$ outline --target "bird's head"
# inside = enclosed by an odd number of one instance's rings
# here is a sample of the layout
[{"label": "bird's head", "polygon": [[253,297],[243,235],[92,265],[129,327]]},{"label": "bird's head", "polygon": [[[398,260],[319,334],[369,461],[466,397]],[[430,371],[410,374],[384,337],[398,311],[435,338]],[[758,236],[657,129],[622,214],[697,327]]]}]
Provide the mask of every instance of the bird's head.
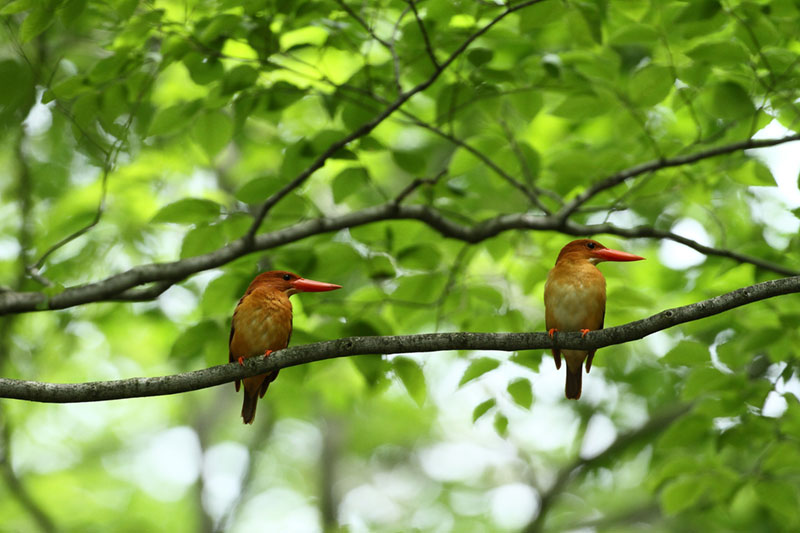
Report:
[{"label": "bird's head", "polygon": [[324,292],[343,288],[339,285],[306,279],[288,271],[270,271],[261,274],[256,277],[251,284],[251,290],[258,286],[266,286],[271,289],[285,293],[289,296],[299,292]]},{"label": "bird's head", "polygon": [[567,261],[586,260],[595,265],[600,262],[607,261],[633,261],[644,260],[645,258],[625,252],[608,248],[595,240],[587,239],[579,239],[569,243],[562,248],[557,259],[556,264],[562,261]]}]

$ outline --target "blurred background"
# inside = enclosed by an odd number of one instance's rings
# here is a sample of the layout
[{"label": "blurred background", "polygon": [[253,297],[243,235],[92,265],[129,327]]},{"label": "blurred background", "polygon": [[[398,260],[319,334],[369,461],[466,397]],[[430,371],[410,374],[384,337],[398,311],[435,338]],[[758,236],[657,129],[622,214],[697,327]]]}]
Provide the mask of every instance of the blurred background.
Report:
[{"label": "blurred background", "polygon": [[[117,301],[123,294],[57,311],[0,314],[0,365],[3,377],[62,383],[167,375],[226,363],[231,313],[252,277],[276,268],[344,286],[340,292],[294,296],[294,345],[348,336],[457,331],[544,331],[543,284],[563,244],[583,235],[648,259],[600,266],[609,283],[605,326],[614,326],[799,270],[800,147],[793,140],[800,117],[800,6],[794,1],[487,1],[78,0],[0,1],[0,292],[31,291],[52,295],[147,264],[200,258],[243,237],[265,200],[278,200],[259,229],[278,243],[217,266],[207,263],[186,279],[166,279],[142,302]],[[790,531],[800,528],[800,415],[797,349],[800,303],[784,295],[598,351],[579,402],[564,400],[563,378],[546,352],[445,352],[344,358],[284,369],[260,404],[254,426],[242,425],[234,384],[167,397],[59,405],[0,399],[0,531],[276,531],[280,532]],[[472,239],[440,232],[433,216],[470,231],[482,232],[501,216],[518,217],[517,228]],[[424,209],[425,216],[372,216],[371,208],[393,203]],[[342,220],[337,230],[291,231],[310,219]],[[592,186],[653,160],[655,165],[599,189]],[[750,139],[777,139],[772,148],[746,149]],[[316,167],[284,195],[275,192]]]}]

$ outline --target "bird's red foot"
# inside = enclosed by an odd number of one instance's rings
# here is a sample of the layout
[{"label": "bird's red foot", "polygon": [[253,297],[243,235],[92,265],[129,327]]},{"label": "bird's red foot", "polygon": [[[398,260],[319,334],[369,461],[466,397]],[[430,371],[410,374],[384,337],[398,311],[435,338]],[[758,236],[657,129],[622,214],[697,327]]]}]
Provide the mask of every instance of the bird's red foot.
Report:
[{"label": "bird's red foot", "polygon": [[274,351],[269,349],[267,350],[266,350],[264,354],[264,358],[266,358]]},{"label": "bird's red foot", "polygon": [[548,330],[548,335],[552,338],[554,337],[554,333],[558,331],[556,328],[552,328]]},{"label": "bird's red foot", "polygon": [[244,358],[243,356],[239,356],[237,359],[238,363],[243,366],[244,366]]},{"label": "bird's red foot", "polygon": [[582,335],[582,338],[584,338],[588,332],[589,333],[591,330],[589,329],[581,329],[580,331]]}]

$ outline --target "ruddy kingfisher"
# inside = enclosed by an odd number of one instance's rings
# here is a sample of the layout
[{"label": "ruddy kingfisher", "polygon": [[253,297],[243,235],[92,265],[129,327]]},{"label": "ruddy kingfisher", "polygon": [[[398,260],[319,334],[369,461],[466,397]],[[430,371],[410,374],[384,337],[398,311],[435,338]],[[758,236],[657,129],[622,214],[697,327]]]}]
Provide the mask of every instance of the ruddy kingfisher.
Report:
[{"label": "ruddy kingfisher", "polygon": [[[295,274],[284,271],[269,271],[255,277],[238,303],[233,315],[229,344],[229,361],[244,365],[244,359],[260,355],[267,357],[274,351],[281,350],[288,346],[292,330],[292,307],[289,297],[297,292],[321,292],[339,289],[340,285],[304,279]],[[244,400],[241,414],[245,424],[252,424],[255,416],[258,399],[264,396],[270,383],[279,375],[277,370],[270,373],[244,378]],[[240,387],[240,380],[235,380],[235,388],[238,393]]]},{"label": "ruddy kingfisher", "polygon": [[[584,337],[589,331],[603,329],[606,301],[606,281],[596,265],[604,261],[637,261],[645,258],[632,254],[608,248],[594,240],[581,239],[572,241],[563,247],[558,256],[555,266],[548,274],[544,292],[546,327],[551,339],[556,331],[567,332],[580,331]],[[586,359],[586,373],[590,370],[595,351],[570,350],[552,349],[557,370],[561,367],[561,353],[567,361],[565,394],[568,399],[579,399],[581,395],[583,363]]]}]

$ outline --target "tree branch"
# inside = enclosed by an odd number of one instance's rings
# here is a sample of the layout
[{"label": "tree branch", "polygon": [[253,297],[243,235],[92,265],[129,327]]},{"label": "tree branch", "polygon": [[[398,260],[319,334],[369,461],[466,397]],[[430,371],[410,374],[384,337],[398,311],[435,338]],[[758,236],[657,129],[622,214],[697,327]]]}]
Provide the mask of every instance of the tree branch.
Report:
[{"label": "tree branch", "polygon": [[475,333],[469,332],[439,333],[393,336],[370,336],[352,337],[291,347],[276,353],[267,358],[250,358],[242,365],[234,363],[168,376],[85,383],[59,384],[0,378],[0,397],[42,402],[61,403],[100,401],[181,393],[210,387],[283,368],[334,358],[378,353],[385,354],[428,352],[447,350],[476,350],[509,351],[553,348],[589,350],[636,340],[676,325],[714,315],[740,306],[781,295],[800,292],[800,275],[764,282],[743,288],[706,300],[685,306],[666,310],[650,317],[627,324],[590,333],[584,339],[579,332],[559,333],[553,340],[544,332],[520,333]]},{"label": "tree branch", "polygon": [[532,522],[524,529],[524,533],[538,533],[543,530],[546,518],[553,504],[564,491],[575,475],[605,464],[612,458],[626,450],[630,446],[645,439],[663,432],[674,422],[688,412],[692,408],[691,404],[675,406],[666,411],[653,416],[641,426],[626,433],[619,435],[611,445],[597,455],[590,458],[578,458],[560,470],[550,488],[540,496],[540,506],[538,514]]},{"label": "tree branch", "polygon": [[718,147],[684,156],[655,160],[626,169],[595,183],[564,206],[558,214],[564,221],[581,205],[601,192],[617,185],[633,177],[646,173],[666,168],[685,165],[705,159],[727,154],[742,150],[767,147],[773,146],[789,142],[800,140],[800,133],[777,139],[751,139]]},{"label": "tree branch", "polygon": [[[173,262],[141,265],[94,283],[68,288],[58,294],[48,297],[45,293],[8,291],[0,292],[0,315],[46,310],[62,309],[93,302],[120,300],[140,301],[157,296],[172,284],[200,271],[216,268],[249,253],[273,248],[312,236],[387,220],[417,220],[431,227],[444,236],[474,244],[510,230],[558,231],[568,235],[583,236],[603,233],[631,238],[653,238],[673,240],[705,254],[724,257],[751,264],[782,275],[796,275],[800,272],[762,259],[727,250],[712,248],[676,234],[646,226],[622,228],[609,224],[585,225],[561,221],[555,216],[539,216],[523,213],[502,215],[470,225],[460,224],[449,219],[436,209],[422,205],[399,205],[393,200],[384,204],[335,217],[323,217],[301,222],[273,232],[257,236],[252,246],[248,247],[245,240],[241,239],[213,252]],[[131,292],[134,287],[155,282],[163,282],[151,288]]]}]

